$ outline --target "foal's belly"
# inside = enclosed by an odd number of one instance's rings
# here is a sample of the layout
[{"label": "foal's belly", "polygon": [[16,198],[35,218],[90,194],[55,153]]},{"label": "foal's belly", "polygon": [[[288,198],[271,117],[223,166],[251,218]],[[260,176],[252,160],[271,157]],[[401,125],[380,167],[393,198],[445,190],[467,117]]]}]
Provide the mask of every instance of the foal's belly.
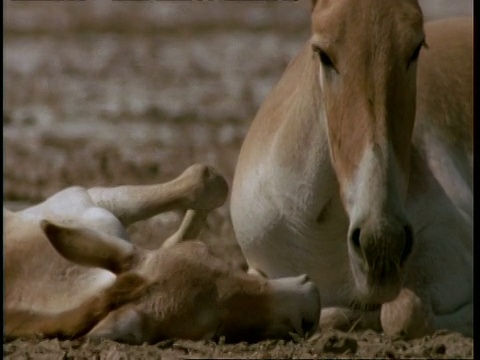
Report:
[{"label": "foal's belly", "polygon": [[80,305],[84,301],[98,294],[115,280],[115,275],[106,271],[100,270],[94,272],[88,271],[83,278],[73,278],[57,281],[45,278],[40,281],[33,284],[30,280],[25,287],[19,282],[16,287],[16,296],[18,300],[10,302],[9,306],[21,309],[28,309],[40,312],[56,313],[68,310]]},{"label": "foal's belly", "polygon": [[6,284],[5,305],[10,308],[23,309],[28,309],[33,311],[57,313],[76,307],[87,299],[97,295],[105,288],[114,282],[117,277],[112,273],[102,269],[80,266],[67,261],[50,248],[36,248],[33,252],[23,248],[21,253],[23,261],[18,260],[17,252],[12,252],[10,258],[6,260],[6,266],[10,269]]}]

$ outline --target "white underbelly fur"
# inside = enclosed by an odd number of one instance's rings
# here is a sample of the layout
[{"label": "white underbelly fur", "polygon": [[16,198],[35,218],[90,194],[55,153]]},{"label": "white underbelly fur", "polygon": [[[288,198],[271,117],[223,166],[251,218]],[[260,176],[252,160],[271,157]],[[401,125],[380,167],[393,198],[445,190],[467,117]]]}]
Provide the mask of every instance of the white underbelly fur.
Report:
[{"label": "white underbelly fur", "polygon": [[[311,192],[312,186],[302,186],[301,181],[295,182],[298,192],[292,191],[296,186],[290,186],[290,191],[277,191],[279,185],[275,186],[272,182],[263,184],[260,175],[267,179],[273,179],[263,174],[258,174],[258,177],[249,177],[249,183],[243,185],[232,200],[232,220],[238,241],[250,267],[259,270],[270,278],[274,278],[304,274],[308,274],[318,287],[321,295],[322,307],[346,305],[350,302],[353,281],[348,260],[346,233],[349,222],[342,212],[342,206],[338,197],[327,201],[320,199],[318,195]],[[323,206],[328,206],[327,213],[319,224],[316,220]],[[286,180],[289,175],[275,177]],[[292,181],[285,181],[290,185]]]},{"label": "white underbelly fur", "polygon": [[46,296],[39,296],[40,292],[34,291],[30,288],[26,288],[23,295],[17,297],[18,301],[14,306],[20,309],[27,309],[40,312],[57,313],[71,309],[79,305],[84,301],[89,298],[96,295],[115,281],[116,275],[108,271],[100,269],[85,269],[86,271],[81,273],[77,278],[67,278],[60,280],[52,281],[48,274],[44,277],[44,281],[37,282],[36,285],[42,288],[42,292]]}]

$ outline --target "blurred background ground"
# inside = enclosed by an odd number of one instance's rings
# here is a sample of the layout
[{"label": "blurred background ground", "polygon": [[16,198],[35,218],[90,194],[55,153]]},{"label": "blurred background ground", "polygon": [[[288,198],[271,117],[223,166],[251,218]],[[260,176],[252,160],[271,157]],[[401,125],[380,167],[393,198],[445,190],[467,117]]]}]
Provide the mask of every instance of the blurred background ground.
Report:
[{"label": "blurred background ground", "polygon": [[[217,166],[231,184],[239,148],[254,114],[290,60],[308,38],[310,1],[195,1],[4,1],[4,94],[3,105],[4,175],[4,201],[7,207],[16,208],[40,201],[63,188],[72,185],[90,186],[159,183],[173,178],[195,161]],[[221,345],[177,342],[155,347],[129,347],[112,343],[28,342],[18,341],[4,345],[4,354],[13,358],[49,356],[90,358],[146,357],[149,350],[167,356],[214,356],[275,357],[314,357],[326,353],[320,344],[332,336],[342,339],[357,337],[359,348],[349,354],[389,357],[385,345],[394,341],[378,335],[331,333],[301,344],[268,342],[232,349]],[[416,344],[391,345],[392,355],[443,356],[473,357],[473,341],[454,334],[440,334]],[[244,267],[244,262],[234,238],[226,205],[212,213],[204,238],[235,267]],[[129,229],[134,241],[145,247],[158,246],[178,224],[181,214],[169,213],[136,224]],[[473,14],[473,0],[423,0],[422,5],[427,19]],[[375,351],[361,353],[373,344],[379,345]]]}]

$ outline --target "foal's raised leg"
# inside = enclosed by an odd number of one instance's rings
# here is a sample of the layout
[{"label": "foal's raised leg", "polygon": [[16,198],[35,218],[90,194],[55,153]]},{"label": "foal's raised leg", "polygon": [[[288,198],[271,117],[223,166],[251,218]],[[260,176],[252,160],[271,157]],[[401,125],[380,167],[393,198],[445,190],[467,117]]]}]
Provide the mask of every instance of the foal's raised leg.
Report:
[{"label": "foal's raised leg", "polygon": [[189,209],[186,213],[178,230],[167,239],[163,243],[162,247],[168,247],[176,244],[181,241],[186,240],[196,239],[199,235],[201,230],[204,226],[206,222],[206,218],[208,214],[208,211],[202,210],[193,210]]},{"label": "foal's raised leg", "polygon": [[224,178],[212,167],[199,164],[195,164],[186,169],[182,174],[173,180],[162,184],[142,186],[122,186],[110,188],[97,187],[89,189],[88,193],[94,203],[98,206],[106,209],[113,214],[126,226],[140,220],[146,219],[162,212],[178,209],[211,210],[220,206],[225,202],[228,192],[228,186]]}]

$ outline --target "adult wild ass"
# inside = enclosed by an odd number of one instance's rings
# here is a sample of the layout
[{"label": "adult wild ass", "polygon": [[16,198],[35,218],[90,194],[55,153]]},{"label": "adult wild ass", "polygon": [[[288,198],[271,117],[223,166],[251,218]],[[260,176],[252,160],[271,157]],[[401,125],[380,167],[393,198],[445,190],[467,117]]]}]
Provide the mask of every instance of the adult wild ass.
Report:
[{"label": "adult wild ass", "polygon": [[[224,335],[227,341],[246,340],[258,340],[267,337],[285,337],[292,331],[301,334],[312,333],[317,326],[320,312],[319,296],[315,285],[305,275],[275,280],[265,280],[240,272],[234,272],[220,259],[212,255],[205,244],[199,241],[182,241],[197,236],[209,211],[223,204],[227,196],[228,188],[226,181],[213,168],[198,164],[192,166],[177,178],[164,184],[144,186],[123,186],[111,188],[90,188],[72,187],[55,194],[39,205],[14,213],[4,209],[5,291],[5,336],[10,337],[39,335],[46,337],[73,338],[84,335],[111,339],[136,344],[147,342],[152,343],[167,338],[208,339]],[[174,209],[188,209],[180,228],[156,250],[141,249],[130,242],[125,227],[137,221]]]},{"label": "adult wild ass", "polygon": [[333,327],[348,329],[353,326],[415,337],[443,328],[471,336],[473,329],[473,195],[472,191],[473,157],[472,151],[473,107],[473,18],[455,18],[424,24],[420,7],[415,0],[319,0],[313,2],[312,19],[313,35],[289,65],[281,79],[257,113],[241,149],[234,179],[231,198],[231,212],[235,233],[252,272],[271,278],[307,273],[319,288],[322,304],[320,328]]}]

